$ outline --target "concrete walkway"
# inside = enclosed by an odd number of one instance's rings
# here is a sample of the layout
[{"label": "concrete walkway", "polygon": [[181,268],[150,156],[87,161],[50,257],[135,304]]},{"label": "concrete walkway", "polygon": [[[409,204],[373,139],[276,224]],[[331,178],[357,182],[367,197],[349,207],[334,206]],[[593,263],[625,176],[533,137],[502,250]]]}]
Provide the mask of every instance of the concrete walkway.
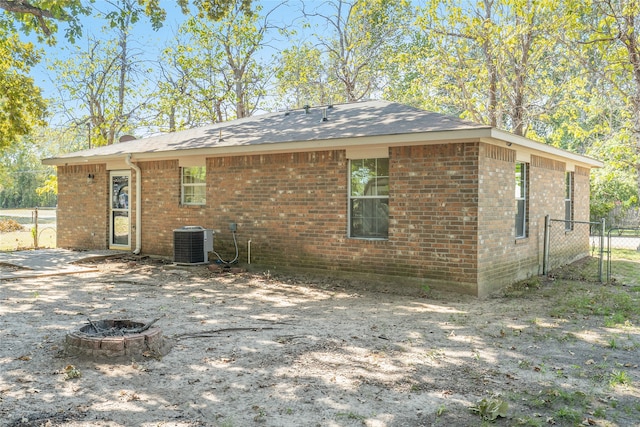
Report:
[{"label": "concrete walkway", "polygon": [[[125,254],[127,252],[107,250],[85,251],[74,251],[62,249],[40,249],[38,250],[30,250],[11,252],[0,252],[0,280],[57,275],[80,273],[97,271],[96,267],[74,264],[82,261],[86,262],[88,261],[107,258],[112,256]],[[3,268],[3,266],[17,267],[19,269],[11,268]]]}]

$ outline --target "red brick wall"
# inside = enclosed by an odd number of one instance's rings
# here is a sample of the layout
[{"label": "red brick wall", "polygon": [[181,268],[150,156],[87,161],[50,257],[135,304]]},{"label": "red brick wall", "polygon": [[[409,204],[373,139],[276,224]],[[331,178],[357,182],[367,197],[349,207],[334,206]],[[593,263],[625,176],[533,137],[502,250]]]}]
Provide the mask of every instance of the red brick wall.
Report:
[{"label": "red brick wall", "polygon": [[480,294],[486,294],[494,289],[502,286],[514,277],[514,269],[519,269],[520,256],[516,251],[515,226],[515,168],[516,152],[512,149],[485,144],[480,144],[479,161],[479,181],[478,204],[479,213],[478,250],[478,280],[481,290]]},{"label": "red brick wall", "polygon": [[590,221],[590,170],[586,168],[576,167],[574,175],[574,220],[579,221]]},{"label": "red brick wall", "polygon": [[247,241],[251,239],[253,263],[269,266],[296,266],[348,271],[360,271],[403,276],[415,276],[468,288],[466,292],[475,293],[477,213],[475,205],[477,184],[477,143],[398,148],[390,149],[390,240],[374,241],[347,238],[347,217],[348,161],[344,151],[338,151],[211,158],[207,160],[207,207],[187,207],[179,205],[179,170],[177,162],[142,162],[143,226],[142,234],[143,252],[172,255],[172,230],[184,225],[201,225],[215,230],[215,248],[226,261],[233,258],[235,253],[228,225],[233,222],[238,224],[238,239],[241,263],[247,261]]},{"label": "red brick wall", "polygon": [[477,234],[478,218],[477,200],[478,182],[478,143],[461,143],[455,144],[391,148],[390,177],[390,205],[391,217],[389,238],[393,256],[392,262],[403,267],[399,273],[430,279],[438,287],[454,287],[469,293],[474,293],[477,276],[477,261],[476,256],[478,248]]},{"label": "red brick wall", "polygon": [[246,260],[246,241],[252,239],[252,262],[267,265],[284,265],[329,268],[347,268],[353,255],[342,250],[341,245],[345,241],[346,225],[346,161],[343,151],[320,151],[321,152],[228,157],[207,159],[207,200],[209,207],[207,226],[216,230],[215,248],[225,260],[230,260],[234,256],[228,224],[237,222],[242,262]]},{"label": "red brick wall", "polygon": [[[173,230],[184,226],[199,225],[204,226],[208,225],[208,208],[204,206],[181,205],[180,187],[181,183],[180,170],[177,160],[168,160],[164,161],[140,162],[135,164],[141,169],[142,179],[141,185],[142,223],[141,237],[142,243],[141,248],[143,253],[147,253],[173,257]],[[131,195],[132,207],[135,203],[135,188]],[[135,174],[132,174],[131,188],[135,187]],[[132,221],[135,222],[135,210],[132,210]],[[209,200],[210,194],[206,194]]]},{"label": "red brick wall", "polygon": [[[480,272],[478,281],[481,295],[489,293],[506,285],[541,273],[544,239],[544,219],[547,214],[553,219],[564,219],[565,211],[564,201],[566,164],[560,161],[532,155],[529,165],[529,218],[528,223],[529,237],[524,239],[515,239],[515,151],[505,148],[493,147],[483,144],[481,148],[480,163],[480,187],[479,202],[481,213],[479,238],[480,242],[479,258]],[[588,220],[589,210],[589,178],[587,169],[579,168],[575,175],[575,202],[574,211],[576,220]],[[572,254],[585,254],[585,241],[588,249],[588,236],[586,234],[571,245]]]},{"label": "red brick wall", "polygon": [[[109,229],[108,224],[108,208],[107,204],[109,180],[109,174],[103,163],[99,165],[65,166],[58,166],[58,187],[60,191],[58,195],[57,224],[57,247],[63,248],[86,249],[103,249],[107,247]],[[89,184],[87,178],[90,173],[95,176]]]},{"label": "red brick wall", "polygon": [[[426,285],[483,295],[514,281],[538,273],[541,263],[544,214],[564,218],[564,164],[533,155],[530,167],[529,238],[515,240],[515,151],[509,148],[471,142],[390,148],[389,240],[347,239],[348,203],[348,160],[344,150],[207,158],[207,206],[180,206],[180,168],[177,160],[138,162],[142,172],[142,253],[169,256],[173,255],[173,230],[186,225],[199,225],[215,230],[215,250],[228,261],[235,255],[229,224],[236,223],[241,264],[247,261],[247,241],[251,240],[252,262],[266,267],[289,266],[406,276],[423,279]],[[108,240],[108,173],[103,165],[59,167],[59,189],[58,242],[61,247],[106,248]],[[576,219],[588,218],[588,170],[576,171]],[[131,189],[132,249],[135,245],[135,174],[132,170]],[[86,185],[86,175],[91,172],[96,175],[94,184]]]}]

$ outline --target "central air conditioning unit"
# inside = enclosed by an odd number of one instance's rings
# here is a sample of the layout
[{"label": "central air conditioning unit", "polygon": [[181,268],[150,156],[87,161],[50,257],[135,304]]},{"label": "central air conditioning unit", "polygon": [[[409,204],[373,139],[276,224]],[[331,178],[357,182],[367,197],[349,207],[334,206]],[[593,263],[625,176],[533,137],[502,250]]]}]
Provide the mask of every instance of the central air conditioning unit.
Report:
[{"label": "central air conditioning unit", "polygon": [[174,263],[178,264],[189,265],[204,264],[208,263],[208,253],[213,251],[213,230],[204,228],[200,226],[185,226],[174,230]]}]

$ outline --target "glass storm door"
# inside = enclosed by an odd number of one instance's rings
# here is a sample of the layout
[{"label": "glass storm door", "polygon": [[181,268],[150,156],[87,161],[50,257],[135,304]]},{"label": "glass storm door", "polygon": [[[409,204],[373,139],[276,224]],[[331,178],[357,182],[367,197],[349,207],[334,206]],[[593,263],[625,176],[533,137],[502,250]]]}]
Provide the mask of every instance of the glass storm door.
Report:
[{"label": "glass storm door", "polygon": [[131,227],[130,223],[129,204],[129,190],[130,172],[126,171],[115,171],[110,173],[110,236],[109,247],[115,249],[130,249],[130,231]]}]

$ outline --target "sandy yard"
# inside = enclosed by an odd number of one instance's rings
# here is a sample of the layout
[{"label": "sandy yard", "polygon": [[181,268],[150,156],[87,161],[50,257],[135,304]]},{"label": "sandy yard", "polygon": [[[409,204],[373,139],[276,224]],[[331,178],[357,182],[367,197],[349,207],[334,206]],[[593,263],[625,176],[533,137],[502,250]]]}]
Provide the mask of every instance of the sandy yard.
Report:
[{"label": "sandy yard", "polygon": [[[434,292],[410,296],[370,290],[365,282],[354,284],[343,280],[306,277],[280,277],[267,273],[212,273],[205,267],[177,268],[155,260],[126,260],[98,262],[99,272],[0,282],[0,426],[376,426],[579,425],[622,426],[640,425],[640,329],[632,323],[605,328],[602,316],[557,311],[556,297],[566,293],[553,282],[484,299]],[[65,334],[87,324],[87,319],[128,319],[144,322],[160,317],[157,324],[173,347],[164,357],[142,356],[116,364],[84,359],[64,353]],[[580,292],[593,292],[595,305],[599,294],[595,285],[585,284]],[[501,412],[478,402],[503,405]],[[613,381],[624,372],[627,381]]]}]

